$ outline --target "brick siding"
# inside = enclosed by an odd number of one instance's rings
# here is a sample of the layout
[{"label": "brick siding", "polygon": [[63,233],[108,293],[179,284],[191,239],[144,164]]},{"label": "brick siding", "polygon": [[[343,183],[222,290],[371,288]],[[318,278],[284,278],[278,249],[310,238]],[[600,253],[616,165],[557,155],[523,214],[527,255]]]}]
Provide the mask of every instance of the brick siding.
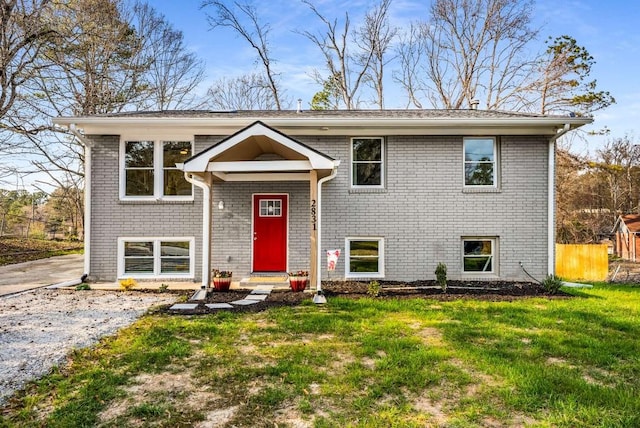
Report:
[{"label": "brick siding", "polygon": [[[322,196],[322,249],[344,248],[346,236],[384,237],[385,280],[433,279],[437,262],[447,263],[449,279],[462,279],[462,236],[485,236],[498,238],[496,279],[527,280],[520,267],[520,261],[530,273],[541,279],[547,272],[547,139],[539,137],[503,137],[499,139],[499,191],[480,193],[463,191],[462,136],[386,136],[385,190],[362,191],[349,189],[350,138],[346,137],[295,137],[300,141],[340,161],[337,177],[324,185]],[[185,203],[139,203],[118,201],[118,160],[119,136],[91,136],[94,142],[92,184],[92,247],[91,276],[95,279],[116,279],[116,239],[121,236],[194,236],[196,244],[196,281],[201,277],[202,190],[195,188],[195,201]],[[251,269],[252,211],[252,193],[285,193],[289,195],[289,232],[288,269],[307,269],[309,261],[309,182],[230,182],[213,184],[212,267],[233,271],[236,277],[248,275]],[[221,137],[196,136],[196,154],[217,142]],[[345,256],[341,257],[333,277],[344,278]],[[224,201],[224,210],[217,209],[219,200]],[[322,279],[328,278],[323,262]]]}]

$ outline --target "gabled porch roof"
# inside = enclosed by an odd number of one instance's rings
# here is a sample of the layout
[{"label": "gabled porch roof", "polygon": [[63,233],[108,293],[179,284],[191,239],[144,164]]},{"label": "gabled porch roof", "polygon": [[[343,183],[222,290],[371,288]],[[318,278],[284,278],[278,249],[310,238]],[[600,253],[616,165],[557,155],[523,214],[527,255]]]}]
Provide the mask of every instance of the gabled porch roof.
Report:
[{"label": "gabled porch roof", "polygon": [[[313,170],[317,170],[319,178],[329,175],[333,169],[340,165],[338,161],[268,126],[260,121],[256,121],[213,146],[197,154],[177,166],[186,172],[195,174],[209,172],[219,181],[245,181],[253,178],[255,174],[260,174],[259,180],[265,180],[276,179],[286,173],[286,179],[296,179],[309,180],[308,173]],[[271,159],[258,159],[264,155],[273,155]]]}]

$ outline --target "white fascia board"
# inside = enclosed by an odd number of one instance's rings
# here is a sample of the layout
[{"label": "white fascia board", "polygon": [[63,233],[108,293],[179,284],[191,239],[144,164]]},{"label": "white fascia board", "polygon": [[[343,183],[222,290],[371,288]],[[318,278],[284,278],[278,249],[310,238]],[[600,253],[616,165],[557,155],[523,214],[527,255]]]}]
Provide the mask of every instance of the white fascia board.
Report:
[{"label": "white fascia board", "polygon": [[298,171],[308,171],[314,169],[309,161],[284,160],[277,161],[246,161],[224,162],[210,162],[206,171],[213,172],[233,173],[240,172],[275,172]]},{"label": "white fascia board", "polygon": [[313,156],[309,156],[309,161],[312,168],[317,170],[322,169],[332,169],[337,166],[335,160],[330,160],[322,156],[316,154]]},{"label": "white fascia board", "polygon": [[[84,131],[85,135],[96,134],[116,134],[141,133],[141,128],[158,133],[169,132],[179,134],[188,130],[189,135],[229,135],[259,120],[287,135],[342,135],[354,133],[365,136],[372,135],[418,135],[422,134],[439,135],[508,134],[517,135],[553,135],[567,123],[573,129],[594,122],[590,117],[570,117],[554,116],[550,117],[504,118],[384,118],[377,117],[367,118],[301,118],[291,117],[271,118],[255,116],[251,117],[211,118],[131,117],[60,117],[53,120],[55,124],[66,126],[73,124]],[[269,128],[260,127],[265,130]]]}]

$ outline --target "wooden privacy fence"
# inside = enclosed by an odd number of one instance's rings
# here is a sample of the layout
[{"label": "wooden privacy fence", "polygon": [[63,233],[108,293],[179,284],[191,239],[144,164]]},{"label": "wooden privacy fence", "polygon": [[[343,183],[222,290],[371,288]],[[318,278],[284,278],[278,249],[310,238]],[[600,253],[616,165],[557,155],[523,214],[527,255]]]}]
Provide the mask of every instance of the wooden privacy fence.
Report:
[{"label": "wooden privacy fence", "polygon": [[608,274],[608,256],[606,244],[556,244],[556,275],[564,279],[571,280],[598,281],[606,281]]}]

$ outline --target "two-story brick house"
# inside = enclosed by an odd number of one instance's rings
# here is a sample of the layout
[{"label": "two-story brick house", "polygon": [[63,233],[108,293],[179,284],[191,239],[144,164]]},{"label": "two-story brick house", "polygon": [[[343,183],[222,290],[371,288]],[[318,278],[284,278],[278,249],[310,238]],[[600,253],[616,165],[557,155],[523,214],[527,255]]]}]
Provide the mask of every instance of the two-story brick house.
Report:
[{"label": "two-story brick house", "polygon": [[69,127],[86,145],[86,272],[92,280],[114,280],[128,277],[161,280],[180,279],[209,284],[211,268],[233,271],[236,278],[247,277],[253,273],[310,270],[312,284],[327,277],[323,251],[340,247],[342,254],[332,278],[411,280],[431,278],[438,262],[447,264],[449,279],[524,280],[523,266],[538,279],[554,270],[554,166],[556,138],[571,130],[591,122],[590,118],[551,116],[472,110],[386,110],[382,111],[252,111],[220,112],[194,111],[140,112],[55,119],[56,124]]}]

